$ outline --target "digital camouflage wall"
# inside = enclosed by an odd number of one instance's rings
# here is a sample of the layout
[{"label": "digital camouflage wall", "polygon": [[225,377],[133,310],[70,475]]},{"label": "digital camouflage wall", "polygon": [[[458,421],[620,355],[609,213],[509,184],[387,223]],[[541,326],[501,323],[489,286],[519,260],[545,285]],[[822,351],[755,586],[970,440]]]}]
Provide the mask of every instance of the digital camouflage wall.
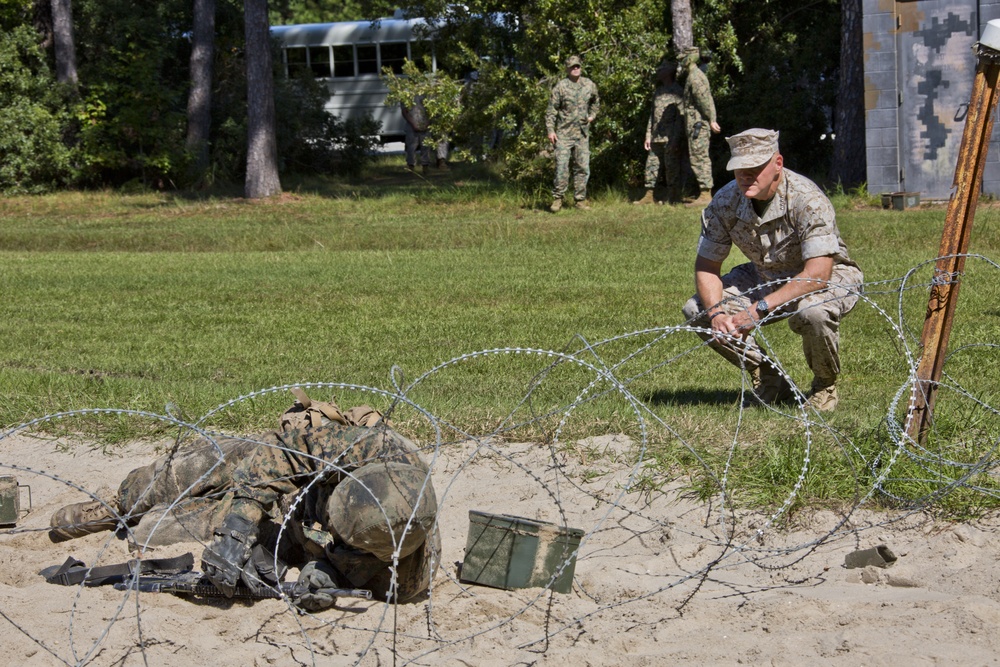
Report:
[{"label": "digital camouflage wall", "polygon": [[[950,194],[976,67],[973,49],[988,21],[1000,18],[1000,0],[863,0],[866,147],[868,191],[872,193],[918,192],[924,200],[947,200]],[[1000,196],[1000,159],[995,131],[991,140],[982,192]]]}]

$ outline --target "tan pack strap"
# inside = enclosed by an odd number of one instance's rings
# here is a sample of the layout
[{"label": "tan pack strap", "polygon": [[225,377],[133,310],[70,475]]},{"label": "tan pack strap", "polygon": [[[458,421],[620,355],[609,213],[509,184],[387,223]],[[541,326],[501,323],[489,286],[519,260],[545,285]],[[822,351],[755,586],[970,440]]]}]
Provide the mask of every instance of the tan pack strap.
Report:
[{"label": "tan pack strap", "polygon": [[298,387],[293,387],[290,391],[295,397],[302,406],[307,409],[311,406],[312,402],[304,390]]}]

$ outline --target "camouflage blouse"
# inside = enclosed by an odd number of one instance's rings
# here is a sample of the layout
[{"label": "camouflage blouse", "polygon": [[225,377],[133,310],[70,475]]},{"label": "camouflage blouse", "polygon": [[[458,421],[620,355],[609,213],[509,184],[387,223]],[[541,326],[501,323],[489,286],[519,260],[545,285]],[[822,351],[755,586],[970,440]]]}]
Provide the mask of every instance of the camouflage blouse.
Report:
[{"label": "camouflage blouse", "polygon": [[833,206],[817,185],[807,178],[787,169],[783,169],[783,179],[762,218],[757,215],[750,200],[741,193],[734,180],[720,189],[702,215],[702,231],[698,246],[698,255],[710,260],[720,262],[727,258],[733,244],[754,264],[762,278],[768,281],[793,277],[803,270],[805,259],[832,255],[835,264],[858,266],[850,258],[837,226]]}]

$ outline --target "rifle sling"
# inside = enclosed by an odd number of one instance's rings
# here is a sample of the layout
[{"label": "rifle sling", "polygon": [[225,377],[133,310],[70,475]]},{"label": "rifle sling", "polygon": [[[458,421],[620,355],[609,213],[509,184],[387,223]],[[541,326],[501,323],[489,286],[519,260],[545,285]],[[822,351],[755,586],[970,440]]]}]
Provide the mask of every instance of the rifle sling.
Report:
[{"label": "rifle sling", "polygon": [[61,565],[47,567],[38,573],[49,583],[67,586],[82,583],[87,586],[97,586],[118,583],[124,581],[135,574],[175,574],[193,569],[193,555],[189,552],[176,557],[156,559],[135,559],[119,564],[95,567],[90,567],[71,556]]}]

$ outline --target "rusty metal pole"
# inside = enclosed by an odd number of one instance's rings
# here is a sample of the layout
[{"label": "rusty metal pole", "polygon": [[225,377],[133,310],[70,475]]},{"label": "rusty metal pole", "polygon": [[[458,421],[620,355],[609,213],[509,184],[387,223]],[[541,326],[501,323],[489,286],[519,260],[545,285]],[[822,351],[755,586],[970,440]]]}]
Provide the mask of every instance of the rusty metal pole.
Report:
[{"label": "rusty metal pole", "polygon": [[997,84],[1000,71],[1000,19],[988,22],[980,42],[976,44],[977,68],[956,168],[952,194],[949,202],[921,338],[923,350],[917,371],[915,402],[908,429],[909,436],[922,444],[932,424],[934,405],[957,303],[961,275],[963,271],[976,207],[980,192],[997,102]]}]

